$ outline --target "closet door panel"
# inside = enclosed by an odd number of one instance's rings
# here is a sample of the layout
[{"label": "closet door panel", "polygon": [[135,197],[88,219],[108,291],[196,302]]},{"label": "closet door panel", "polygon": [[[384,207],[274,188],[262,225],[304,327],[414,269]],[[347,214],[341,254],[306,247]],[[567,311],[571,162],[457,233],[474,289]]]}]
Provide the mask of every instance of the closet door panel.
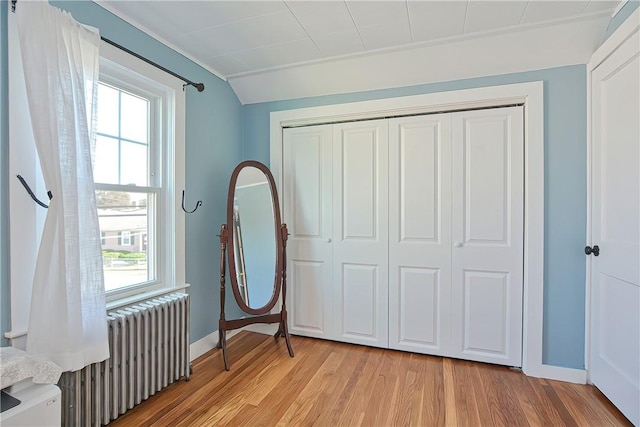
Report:
[{"label": "closet door panel", "polygon": [[443,355],[447,353],[450,331],[451,230],[451,206],[450,202],[451,184],[451,113],[393,119],[389,122],[389,270],[389,344],[391,348],[409,351]]},{"label": "closet door panel", "polygon": [[342,337],[355,341],[362,340],[368,341],[377,339],[380,333],[377,319],[380,314],[377,302],[385,296],[378,295],[378,284],[381,279],[378,273],[378,266],[359,263],[350,264],[342,262],[342,292],[343,306],[341,310],[343,314],[342,323]]},{"label": "closet door panel", "polygon": [[388,346],[388,263],[387,259],[388,231],[388,168],[387,164],[388,148],[388,124],[386,120],[375,120],[336,125],[333,128],[333,149],[334,269],[334,297],[335,338],[342,341],[384,347]]},{"label": "closet door panel", "polygon": [[452,239],[452,308],[453,312],[452,357],[516,366],[521,366],[523,267],[523,190],[523,117],[522,106],[496,109],[456,113],[453,117],[452,172]]},{"label": "closet door panel", "polygon": [[287,225],[290,234],[287,246],[288,263],[287,294],[289,310],[289,329],[292,334],[321,338],[332,338],[331,290],[332,266],[332,178],[331,174],[332,140],[331,125],[322,125],[309,127],[285,129],[283,137],[284,176],[282,193],[283,207],[283,220]]},{"label": "closet door panel", "polygon": [[484,353],[488,352],[499,355],[505,355],[508,338],[508,330],[506,320],[510,282],[509,273],[465,270],[463,274],[464,282],[463,286],[464,323],[463,327],[464,335],[463,351]]}]

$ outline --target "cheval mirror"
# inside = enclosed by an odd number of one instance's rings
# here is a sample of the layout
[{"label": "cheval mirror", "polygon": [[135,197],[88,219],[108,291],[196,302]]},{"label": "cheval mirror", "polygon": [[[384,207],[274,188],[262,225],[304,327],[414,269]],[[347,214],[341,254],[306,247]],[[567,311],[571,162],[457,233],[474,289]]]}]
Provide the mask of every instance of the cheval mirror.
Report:
[{"label": "cheval mirror", "polygon": [[[272,174],[265,165],[256,161],[244,161],[235,168],[230,180],[227,204],[227,223],[222,225],[220,233],[221,250],[220,271],[220,311],[218,348],[221,348],[226,371],[230,368],[227,356],[226,345],[226,332],[256,323],[278,323],[279,327],[274,337],[284,337],[290,357],[294,356],[287,327],[286,296],[286,243],[288,235],[286,224],[282,224],[276,188]],[[240,308],[250,316],[244,318],[229,320],[225,318],[226,265],[229,269],[229,279],[235,300]],[[272,313],[282,293],[282,301],[279,312]]]}]

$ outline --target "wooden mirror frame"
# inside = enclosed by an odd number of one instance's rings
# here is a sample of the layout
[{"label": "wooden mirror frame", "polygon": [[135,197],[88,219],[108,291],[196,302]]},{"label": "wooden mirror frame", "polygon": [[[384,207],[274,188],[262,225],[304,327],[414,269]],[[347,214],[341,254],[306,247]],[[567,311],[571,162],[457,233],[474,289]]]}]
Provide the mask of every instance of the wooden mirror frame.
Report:
[{"label": "wooden mirror frame", "polygon": [[[281,218],[274,178],[268,168],[262,163],[255,161],[244,161],[235,168],[230,179],[227,202],[227,227],[229,236],[228,247],[228,257],[229,279],[236,302],[241,309],[245,312],[252,315],[259,315],[269,313],[277,303],[280,295],[282,278],[283,265],[282,254],[283,240],[281,230]],[[237,278],[236,259],[236,252],[234,246],[234,209],[237,181],[241,171],[251,167],[255,167],[263,173],[268,183],[271,199],[273,211],[273,218],[275,245],[275,257],[273,291],[271,299],[263,307],[257,308],[253,308],[249,307],[242,297]]]},{"label": "wooden mirror frame", "polygon": [[[225,370],[230,370],[226,350],[226,331],[237,329],[256,323],[279,323],[279,327],[274,337],[284,337],[290,357],[294,357],[287,326],[286,297],[286,243],[288,236],[288,232],[286,224],[281,223],[280,208],[274,179],[269,169],[262,163],[255,161],[242,161],[234,170],[230,179],[227,202],[227,223],[221,226],[220,236],[221,248],[220,271],[220,305],[219,338],[217,347],[222,349]],[[239,175],[243,168],[254,167],[260,170],[265,176],[269,185],[273,210],[275,247],[275,264],[274,287],[272,297],[265,306],[258,308],[252,308],[247,305],[241,295],[237,280],[235,263],[233,215],[236,186]],[[229,268],[231,286],[236,302],[241,309],[252,316],[244,318],[228,320],[225,318],[226,272],[227,263]],[[270,313],[276,305],[282,293],[282,302],[280,312],[276,313]],[[229,246],[228,264],[226,254],[228,244]]]}]

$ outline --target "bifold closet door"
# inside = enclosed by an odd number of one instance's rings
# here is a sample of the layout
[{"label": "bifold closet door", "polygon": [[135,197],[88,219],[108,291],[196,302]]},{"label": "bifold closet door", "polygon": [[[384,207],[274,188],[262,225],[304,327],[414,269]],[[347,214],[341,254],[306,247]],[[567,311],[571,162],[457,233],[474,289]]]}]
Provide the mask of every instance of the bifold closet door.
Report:
[{"label": "bifold closet door", "polygon": [[327,125],[283,129],[283,186],[282,190],[283,210],[283,219],[287,224],[290,235],[287,244],[287,297],[290,333],[320,338],[332,339],[332,265],[333,261],[332,244],[332,203],[333,198],[332,179],[332,125]]},{"label": "bifold closet door", "polygon": [[521,366],[523,271],[524,132],[522,106],[284,129],[283,203],[285,220],[289,227],[289,310],[291,333],[333,340],[515,366]]},{"label": "bifold closet door", "polygon": [[438,355],[448,355],[451,330],[451,182],[451,113],[390,119],[389,127],[389,347],[396,349]]},{"label": "bifold closet door", "polygon": [[373,120],[333,125],[333,283],[334,340],[381,347],[388,347],[388,120]]},{"label": "bifold closet door", "polygon": [[521,367],[522,335],[523,261],[524,179],[523,129],[523,106],[454,113],[452,128],[452,220],[452,336],[451,357]]}]

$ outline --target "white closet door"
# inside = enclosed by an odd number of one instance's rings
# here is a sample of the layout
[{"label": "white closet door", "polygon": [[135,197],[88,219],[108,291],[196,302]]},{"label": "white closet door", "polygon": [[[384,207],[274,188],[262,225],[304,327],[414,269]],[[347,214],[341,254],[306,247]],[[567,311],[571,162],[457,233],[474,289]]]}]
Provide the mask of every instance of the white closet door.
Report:
[{"label": "white closet door", "polygon": [[334,290],[333,301],[335,325],[335,339],[346,342],[383,347],[388,347],[388,120],[374,120],[334,125],[333,130],[333,228],[334,232],[333,249],[334,268],[332,286]]},{"label": "white closet door", "polygon": [[453,117],[452,176],[452,240],[452,319],[453,325],[451,357],[515,366],[521,366],[523,267],[523,114],[522,106],[456,113]]},{"label": "white closet door", "polygon": [[389,347],[396,349],[438,355],[448,355],[450,338],[451,296],[451,113],[392,119],[389,126]]},{"label": "white closet door", "polygon": [[620,410],[635,426],[640,425],[640,233],[639,225],[640,207],[639,143],[640,139],[640,40],[637,33],[630,37],[592,73],[593,141],[592,160],[592,245],[600,246],[599,256],[591,255],[591,362],[590,377],[593,382]]},{"label": "white closet door", "polygon": [[292,334],[332,339],[332,242],[332,178],[331,173],[332,129],[331,125],[318,126],[284,129],[283,140],[283,187],[281,196],[283,201],[283,221],[287,224],[290,235],[287,246],[287,300],[289,315],[289,329]]}]

